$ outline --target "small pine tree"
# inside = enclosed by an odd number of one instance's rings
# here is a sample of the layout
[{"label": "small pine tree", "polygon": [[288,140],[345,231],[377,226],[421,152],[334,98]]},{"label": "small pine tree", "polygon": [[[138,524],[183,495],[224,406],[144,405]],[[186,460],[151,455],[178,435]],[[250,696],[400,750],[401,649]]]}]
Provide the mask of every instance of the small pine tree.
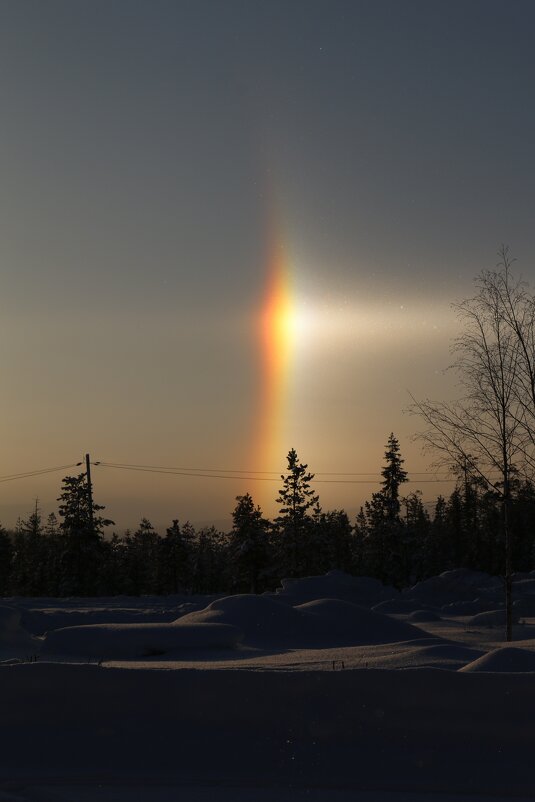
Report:
[{"label": "small pine tree", "polygon": [[385,457],[386,463],[381,472],[383,478],[381,494],[384,500],[386,516],[390,521],[398,519],[400,511],[399,491],[400,485],[407,481],[407,473],[402,466],[404,462],[400,455],[400,449],[399,442],[392,432],[388,440],[385,453]]},{"label": "small pine tree", "polygon": [[10,537],[4,528],[0,523],[0,596],[4,596],[8,594],[10,585],[11,568],[13,556],[13,545]]},{"label": "small pine tree", "polygon": [[46,558],[41,521],[41,517],[38,499],[36,499],[34,510],[26,520],[19,518],[17,521],[12,562],[12,583],[13,591],[20,595],[36,596],[45,593]]},{"label": "small pine tree", "polygon": [[405,586],[412,585],[426,576],[426,568],[430,527],[429,515],[421,499],[421,491],[417,490],[407,495],[402,501],[405,508],[405,520],[403,529],[401,533],[401,546],[400,550],[401,558],[399,566],[399,583]]},{"label": "small pine tree", "polygon": [[191,592],[193,577],[193,561],[194,539],[195,534],[191,527],[185,525],[181,527],[178,520],[174,519],[171,526],[166,529],[166,534],[161,543],[160,552],[160,576],[163,592],[176,594],[180,592]]},{"label": "small pine tree", "polygon": [[68,476],[63,479],[62,493],[57,500],[61,502],[58,511],[61,518],[60,529],[62,536],[62,545],[60,557],[60,593],[67,595],[94,595],[99,593],[101,585],[101,574],[100,569],[103,555],[102,544],[104,527],[113,524],[111,520],[103,518],[97,514],[105,507],[90,502],[86,474],[83,473],[77,476]]},{"label": "small pine tree", "polygon": [[308,572],[315,574],[323,574],[330,570],[336,569],[349,572],[353,569],[353,556],[354,542],[352,530],[347,513],[343,510],[332,510],[321,514],[314,522],[312,529],[312,537],[315,547],[306,551],[311,557]]},{"label": "small pine tree", "polygon": [[308,465],[300,463],[295,449],[291,449],[287,455],[288,467],[288,474],[280,476],[284,484],[279,492],[279,496],[276,501],[281,505],[280,514],[276,520],[285,523],[289,522],[294,525],[300,525],[309,515],[309,509],[316,513],[321,512],[319,505],[319,498],[310,487],[310,483],[314,478],[314,474],[307,471]]},{"label": "small pine tree", "polygon": [[[202,528],[196,535],[194,551],[194,588],[196,593],[207,593],[220,592],[228,586],[228,569],[227,558],[228,537],[212,526]],[[185,524],[193,530],[192,524]]]},{"label": "small pine tree", "polygon": [[148,519],[142,518],[137,530],[133,534],[125,533],[127,572],[130,584],[129,593],[135,595],[144,595],[158,593],[158,561],[161,539]]},{"label": "small pine tree", "polygon": [[47,518],[44,530],[44,534],[48,537],[53,538],[57,536],[59,532],[59,523],[56,514],[52,511],[47,517]]},{"label": "small pine tree", "polygon": [[359,549],[363,566],[370,575],[378,578],[385,582],[401,586],[406,570],[402,566],[403,541],[405,525],[400,516],[400,508],[399,489],[402,483],[407,482],[407,473],[402,467],[404,461],[401,457],[398,440],[392,432],[388,440],[385,455],[386,463],[381,472],[383,478],[380,491],[373,493],[370,501],[366,501],[358,528]]},{"label": "small pine tree", "polygon": [[260,507],[255,505],[250,493],[235,498],[237,503],[232,513],[233,526],[230,538],[230,552],[233,575],[233,584],[239,587],[243,584],[250,593],[257,593],[261,574],[266,572],[268,557],[267,521],[263,517]]},{"label": "small pine tree", "polygon": [[313,520],[318,519],[321,514],[321,508],[319,504],[319,498],[310,487],[310,482],[314,479],[314,474],[308,471],[308,465],[300,463],[296,449],[291,449],[287,455],[288,465],[288,473],[281,476],[283,485],[276,500],[281,506],[279,516],[274,520],[280,537],[279,546],[280,566],[283,574],[295,576],[303,575],[306,571],[307,560],[305,552],[308,547],[306,540],[307,535],[310,531]]}]

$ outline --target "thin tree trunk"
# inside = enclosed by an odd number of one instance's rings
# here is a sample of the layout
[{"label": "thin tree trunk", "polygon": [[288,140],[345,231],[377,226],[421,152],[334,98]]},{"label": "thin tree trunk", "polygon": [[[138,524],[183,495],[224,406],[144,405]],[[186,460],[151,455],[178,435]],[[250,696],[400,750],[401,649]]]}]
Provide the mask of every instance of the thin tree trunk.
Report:
[{"label": "thin tree trunk", "polygon": [[504,524],[505,546],[505,594],[506,616],[506,641],[510,643],[513,639],[513,625],[512,570],[512,547],[509,514],[509,495],[507,486],[503,504]]}]

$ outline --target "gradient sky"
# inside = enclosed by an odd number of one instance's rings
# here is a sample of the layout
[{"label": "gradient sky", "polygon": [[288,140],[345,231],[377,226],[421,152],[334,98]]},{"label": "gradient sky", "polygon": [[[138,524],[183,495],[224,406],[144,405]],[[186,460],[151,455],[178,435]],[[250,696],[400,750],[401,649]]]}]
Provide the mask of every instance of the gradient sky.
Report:
[{"label": "gradient sky", "polygon": [[[475,274],[496,264],[499,243],[508,243],[524,278],[535,280],[535,103],[535,4],[529,0],[422,0],[173,0],[0,0],[0,287],[2,438],[0,476],[78,462],[88,450],[95,461],[239,471],[282,471],[291,446],[317,472],[379,472],[389,432],[397,433],[408,468],[429,501],[452,485],[419,484],[415,473],[430,466],[410,437],[419,423],[403,413],[409,394],[442,398],[454,392],[452,375],[443,375],[456,327],[450,303],[469,295]],[[271,516],[279,482],[164,476],[102,467],[94,468],[95,495],[121,529],[145,516],[161,527],[174,518],[225,524],[237,494],[249,490]],[[44,514],[54,509],[62,472],[0,484],[0,519],[9,526],[40,497]],[[261,326],[277,264],[290,319],[288,348],[270,377]],[[354,514],[375,484],[317,484],[324,508],[343,507]]]}]

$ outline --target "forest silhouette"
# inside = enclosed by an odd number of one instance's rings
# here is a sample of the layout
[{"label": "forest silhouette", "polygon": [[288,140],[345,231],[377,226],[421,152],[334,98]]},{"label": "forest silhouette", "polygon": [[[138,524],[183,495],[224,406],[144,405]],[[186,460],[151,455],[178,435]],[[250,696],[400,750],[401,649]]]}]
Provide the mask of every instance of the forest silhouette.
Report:
[{"label": "forest silhouette", "polygon": [[[344,510],[323,510],[311,484],[315,475],[301,462],[294,448],[288,454],[288,469],[278,495],[279,513],[273,520],[265,518],[249,493],[237,497],[232,516],[233,526],[227,533],[212,527],[195,528],[189,521],[173,520],[162,536],[145,517],[135,531],[108,534],[114,523],[102,516],[103,507],[89,499],[86,473],[64,477],[57,515],[53,512],[43,521],[38,503],[28,518],[19,520],[14,532],[0,528],[0,596],[77,596],[262,592],[275,588],[283,577],[302,577],[339,569],[354,575],[374,577],[399,589],[448,569],[465,568],[501,575],[504,569],[504,539],[501,494],[484,486],[483,480],[466,470],[459,473],[455,488],[448,498],[439,496],[430,515],[418,491],[402,494],[407,478],[397,438],[391,433],[386,446],[380,489],[366,502],[353,522]],[[529,480],[512,479],[510,515],[514,533],[513,566],[515,571],[531,570],[535,545],[535,488]]]},{"label": "forest silhouette", "polygon": [[532,570],[535,553],[535,487],[532,479],[535,466],[535,298],[526,284],[514,277],[508,247],[501,246],[497,268],[478,274],[475,295],[455,306],[462,329],[452,348],[461,397],[450,403],[415,400],[409,411],[419,416],[427,428],[418,434],[427,448],[437,454],[441,465],[457,478],[450,497],[439,497],[430,513],[418,490],[403,494],[408,478],[398,439],[391,432],[386,445],[379,489],[363,506],[353,522],[343,509],[323,510],[311,484],[315,477],[292,448],[287,455],[287,467],[277,499],[278,515],[269,521],[249,493],[235,497],[231,531],[223,532],[212,526],[197,529],[188,521],[173,520],[162,536],[145,517],[136,530],[104,537],[114,522],[101,516],[103,507],[93,501],[89,454],[86,458],[86,473],[64,477],[58,510],[43,521],[39,506],[10,533],[0,527],[0,595],[69,596],[264,592],[277,586],[281,579],[317,575],[336,568],[354,575],[374,577],[399,589],[449,569],[467,568],[505,577],[508,640],[512,630],[512,572]]}]

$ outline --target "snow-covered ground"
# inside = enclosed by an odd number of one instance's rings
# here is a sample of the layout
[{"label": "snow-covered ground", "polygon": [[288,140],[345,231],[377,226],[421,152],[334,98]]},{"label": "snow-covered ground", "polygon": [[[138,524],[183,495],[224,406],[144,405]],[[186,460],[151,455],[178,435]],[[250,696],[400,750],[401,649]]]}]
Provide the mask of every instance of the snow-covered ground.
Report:
[{"label": "snow-covered ground", "polygon": [[[42,800],[53,802],[212,800],[365,802],[521,800],[535,798],[535,774],[532,763],[535,710],[535,619],[518,615],[513,646],[504,645],[499,582],[483,575],[460,571],[446,573],[400,594],[371,580],[351,578],[339,573],[285,583],[278,592],[260,596],[79,599],[3,599],[0,611],[0,802]],[[533,579],[525,575],[514,582],[517,599],[529,610]]]}]

